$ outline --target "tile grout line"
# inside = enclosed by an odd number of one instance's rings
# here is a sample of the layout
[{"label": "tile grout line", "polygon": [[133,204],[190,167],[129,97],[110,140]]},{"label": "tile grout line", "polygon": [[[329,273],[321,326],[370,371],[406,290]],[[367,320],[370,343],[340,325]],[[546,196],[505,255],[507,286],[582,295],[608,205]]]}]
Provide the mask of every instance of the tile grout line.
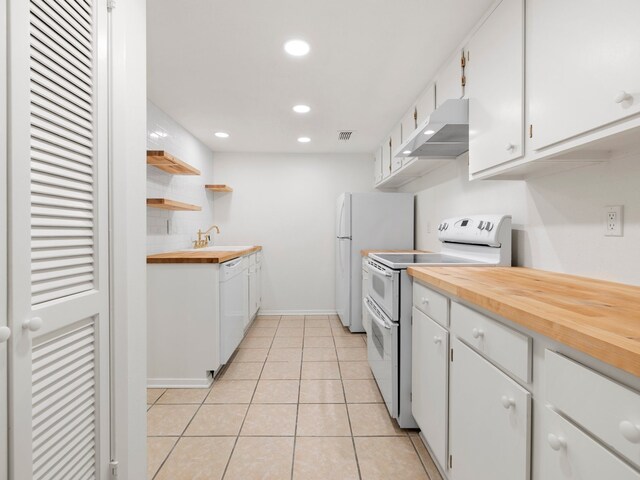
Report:
[{"label": "tile grout line", "polygon": [[[254,399],[258,384],[266,363],[266,358],[263,363],[262,367],[252,394],[243,419],[237,434],[232,448],[224,468],[221,478],[221,480],[225,480],[224,479],[226,475],[232,458],[234,453],[247,417],[249,410],[253,404],[253,399]],[[271,340],[269,348],[267,353],[267,357],[272,347],[274,336]],[[278,326],[280,322],[281,316],[278,320]]]},{"label": "tile grout line", "polygon": [[[345,400],[345,407],[350,430],[351,436],[352,447],[354,452],[354,457],[358,474],[358,478],[361,480],[362,478],[362,474],[359,461],[355,443],[355,438],[353,434],[353,429],[350,416],[349,409],[346,396],[346,391],[344,385],[344,380],[342,374],[342,367],[340,362],[338,359],[338,367],[340,375],[340,379]],[[332,335],[334,339],[334,345],[335,343],[335,336],[333,336],[333,328],[332,330]],[[337,347],[336,349],[336,357],[337,355]]]},{"label": "tile grout line", "polygon": [[304,359],[304,350],[306,322],[306,316],[303,316],[303,326],[302,345],[300,365],[298,385],[298,399],[296,407],[296,416],[294,432],[293,443],[293,447],[291,465],[291,473],[290,478],[293,480],[294,476],[295,455],[296,451],[297,441],[298,425],[300,405],[300,401],[302,376],[302,367]]}]

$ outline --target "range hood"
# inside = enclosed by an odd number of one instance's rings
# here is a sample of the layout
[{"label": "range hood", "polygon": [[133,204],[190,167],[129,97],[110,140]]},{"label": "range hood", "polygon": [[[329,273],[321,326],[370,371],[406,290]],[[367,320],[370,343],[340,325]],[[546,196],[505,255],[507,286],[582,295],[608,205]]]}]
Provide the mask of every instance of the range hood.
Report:
[{"label": "range hood", "polygon": [[426,121],[416,129],[397,151],[394,157],[416,157],[455,158],[469,150],[469,128],[468,99],[451,99],[446,101],[432,113]]}]

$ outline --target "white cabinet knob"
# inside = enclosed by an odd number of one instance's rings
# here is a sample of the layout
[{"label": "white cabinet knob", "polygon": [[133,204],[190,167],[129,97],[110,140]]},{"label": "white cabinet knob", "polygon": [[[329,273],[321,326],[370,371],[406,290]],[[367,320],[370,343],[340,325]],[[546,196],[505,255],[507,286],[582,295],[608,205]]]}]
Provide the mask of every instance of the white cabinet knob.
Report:
[{"label": "white cabinet knob", "polygon": [[615,103],[619,103],[618,104],[622,103],[627,100],[629,100],[633,97],[630,94],[624,91],[620,91],[616,96],[614,99]]},{"label": "white cabinet knob", "polygon": [[515,149],[515,145],[514,145],[511,143],[507,143],[505,147],[505,150],[508,151],[513,151],[511,150]]},{"label": "white cabinet knob", "polygon": [[566,448],[567,444],[566,440],[563,436],[559,435],[552,434],[548,434],[547,440],[551,448],[556,451]]},{"label": "white cabinet knob", "polygon": [[513,398],[506,396],[508,395],[503,395],[501,398],[501,402],[503,406],[505,409],[509,409],[515,406],[515,401]]},{"label": "white cabinet knob", "polygon": [[429,303],[429,299],[425,297],[423,297],[422,296],[421,301],[423,305],[427,305]]},{"label": "white cabinet knob", "polygon": [[11,331],[8,327],[4,326],[0,327],[0,343],[4,343],[5,342],[9,339],[11,335]]},{"label": "white cabinet knob", "polygon": [[439,336],[434,336],[433,338],[433,342],[436,344],[440,344],[442,342],[442,338]]},{"label": "white cabinet knob", "polygon": [[474,328],[473,327],[472,334],[473,338],[477,339],[484,336],[484,333],[482,329]]},{"label": "white cabinet knob", "polygon": [[34,317],[32,318],[24,321],[22,325],[22,328],[28,330],[32,332],[36,332],[37,331],[42,327],[43,323],[42,319],[39,317]]},{"label": "white cabinet knob", "polygon": [[640,424],[634,424],[631,422],[626,420],[619,423],[619,429],[621,433],[625,439],[632,443],[640,443]]}]

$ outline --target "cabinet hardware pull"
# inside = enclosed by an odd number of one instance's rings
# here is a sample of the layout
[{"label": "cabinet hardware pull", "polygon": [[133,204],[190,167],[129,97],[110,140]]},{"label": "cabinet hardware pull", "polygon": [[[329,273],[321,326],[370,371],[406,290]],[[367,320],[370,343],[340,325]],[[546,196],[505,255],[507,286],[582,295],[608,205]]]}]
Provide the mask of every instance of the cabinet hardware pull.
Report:
[{"label": "cabinet hardware pull", "polygon": [[5,342],[9,339],[11,334],[11,330],[7,327],[6,326],[2,326],[1,328],[0,326],[0,343],[4,343]]},{"label": "cabinet hardware pull", "polygon": [[442,338],[439,336],[434,336],[433,340],[435,344],[440,344],[442,342]]},{"label": "cabinet hardware pull", "polygon": [[482,329],[474,328],[473,327],[472,334],[473,338],[477,339],[481,337],[484,337],[484,332]]},{"label": "cabinet hardware pull", "polygon": [[22,325],[22,328],[28,330],[32,332],[36,332],[37,331],[42,327],[43,323],[42,319],[39,317],[34,317],[32,318],[24,321]]},{"label": "cabinet hardware pull", "polygon": [[631,422],[626,420],[619,423],[619,429],[621,433],[625,439],[632,443],[640,443],[640,424],[634,424]]},{"label": "cabinet hardware pull", "polygon": [[562,436],[561,435],[549,434],[547,438],[549,444],[552,449],[556,451],[566,448],[567,444],[566,439]]},{"label": "cabinet hardware pull", "polygon": [[615,103],[621,104],[625,101],[630,100],[632,99],[632,95],[625,91],[620,91],[616,96],[614,99]]},{"label": "cabinet hardware pull", "polygon": [[514,399],[505,395],[504,394],[501,398],[501,402],[503,406],[505,409],[509,409],[513,407],[515,407],[516,403]]}]

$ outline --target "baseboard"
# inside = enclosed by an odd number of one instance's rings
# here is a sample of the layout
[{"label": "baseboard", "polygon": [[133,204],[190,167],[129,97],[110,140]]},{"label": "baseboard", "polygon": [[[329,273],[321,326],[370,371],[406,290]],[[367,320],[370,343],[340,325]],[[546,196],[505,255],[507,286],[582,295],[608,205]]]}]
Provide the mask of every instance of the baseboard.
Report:
[{"label": "baseboard", "polygon": [[336,310],[270,310],[260,309],[257,315],[261,315],[265,316],[270,315],[310,315],[335,315],[337,314]]},{"label": "baseboard", "polygon": [[209,388],[213,381],[213,376],[209,375],[206,379],[202,378],[150,378],[147,379],[147,388]]}]

